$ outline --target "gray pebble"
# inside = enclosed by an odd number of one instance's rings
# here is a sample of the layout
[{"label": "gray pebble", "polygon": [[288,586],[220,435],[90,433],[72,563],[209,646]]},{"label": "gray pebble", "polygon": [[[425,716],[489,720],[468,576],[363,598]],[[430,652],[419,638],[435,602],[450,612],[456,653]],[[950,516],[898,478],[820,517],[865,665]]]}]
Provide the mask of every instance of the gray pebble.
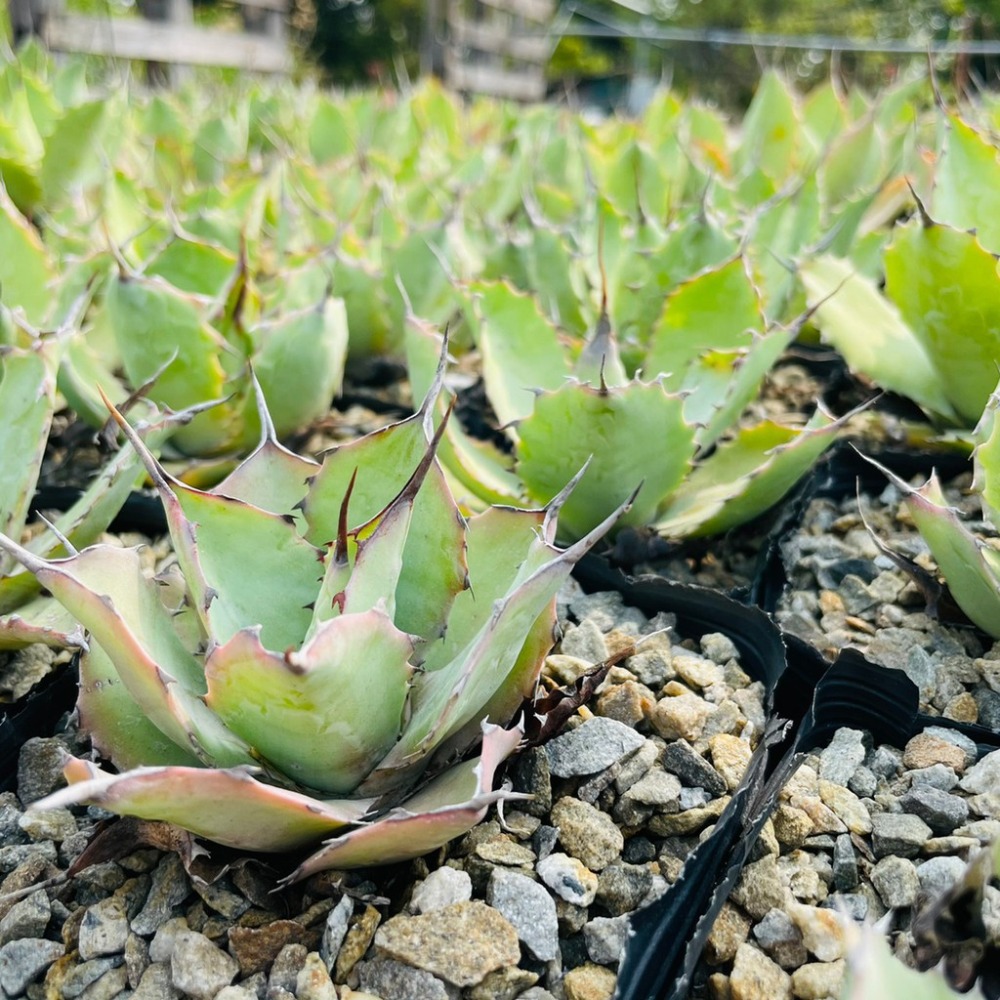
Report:
[{"label": "gray pebble", "polygon": [[47,927],[52,913],[47,893],[43,890],[38,890],[27,897],[15,903],[0,921],[0,946],[21,938],[42,938]]},{"label": "gray pebble", "polygon": [[542,885],[527,876],[498,868],[493,871],[487,890],[487,902],[502,914],[516,930],[519,939],[538,960],[546,962],[556,959],[559,954],[559,934],[556,907],[552,898]]},{"label": "gray pebble", "polygon": [[921,887],[915,866],[911,860],[899,857],[883,857],[873,868],[870,875],[872,883],[887,908],[895,908],[912,906]]},{"label": "gray pebble", "polygon": [[155,963],[148,966],[132,996],[131,1000],[179,1000],[181,993],[173,984],[171,980],[170,968],[168,963]]},{"label": "gray pebble", "polygon": [[966,869],[966,864],[959,858],[952,856],[940,856],[925,861],[918,865],[916,869],[921,891],[929,899],[935,899],[942,895],[954,885],[963,875]]},{"label": "gray pebble", "polygon": [[713,767],[684,740],[677,740],[667,744],[663,752],[662,765],[665,770],[677,776],[685,785],[704,788],[714,797],[725,794],[727,787],[724,780]]},{"label": "gray pebble", "polygon": [[842,728],[835,733],[829,745],[820,753],[819,777],[845,787],[857,768],[866,758],[865,734],[858,730]]},{"label": "gray pebble", "polygon": [[1000,749],[986,755],[966,771],[959,784],[963,791],[973,794],[988,792],[1000,787]]},{"label": "gray pebble", "polygon": [[795,968],[808,960],[808,953],[803,943],[802,933],[785,911],[777,907],[769,910],[753,928],[753,935],[762,950],[775,962],[783,968]]},{"label": "gray pebble", "polygon": [[652,885],[652,872],[647,866],[630,864],[619,860],[613,862],[602,870],[599,874],[596,900],[606,909],[611,916],[617,916],[635,910],[646,896]]},{"label": "gray pebble", "polygon": [[929,785],[918,785],[913,787],[899,799],[903,811],[921,817],[936,835],[947,835],[967,821],[969,813],[969,806],[963,798]]},{"label": "gray pebble", "polygon": [[456,1000],[459,994],[458,989],[447,985],[441,980],[428,972],[385,957],[377,957],[369,961],[360,963],[358,967],[361,991],[373,993],[384,1000]]},{"label": "gray pebble", "polygon": [[8,997],[17,997],[54,962],[64,954],[64,947],[62,943],[36,938],[25,938],[5,944],[0,950],[0,987]]},{"label": "gray pebble", "polygon": [[855,770],[848,782],[848,789],[861,798],[870,798],[875,795],[877,787],[877,776],[866,766],[862,763]]},{"label": "gray pebble", "polygon": [[608,655],[608,650],[602,629],[597,625],[593,619],[585,619],[577,626],[568,628],[562,638],[559,649],[560,654],[575,657],[595,665],[606,659]]},{"label": "gray pebble", "polygon": [[585,924],[582,931],[584,941],[590,960],[601,965],[613,965],[619,963],[628,934],[628,916],[622,915],[615,917],[596,917]]},{"label": "gray pebble", "polygon": [[946,792],[951,790],[957,785],[959,780],[957,775],[951,767],[939,763],[927,767],[915,769],[909,772],[911,787],[924,785],[939,789]]},{"label": "gray pebble", "polygon": [[869,900],[863,893],[835,893],[828,896],[821,905],[824,908],[834,909],[844,913],[852,920],[858,923],[862,922],[868,914],[869,908]]},{"label": "gray pebble", "polygon": [[603,770],[635,751],[645,743],[645,738],[633,728],[613,719],[597,716],[588,720],[581,725],[549,741],[545,747],[551,773],[558,777],[567,777],[594,774]]},{"label": "gray pebble", "polygon": [[893,855],[904,857],[913,857],[919,854],[922,847],[931,836],[932,831],[923,820],[916,816],[903,813],[874,813],[872,817],[872,851],[878,859]]},{"label": "gray pebble", "polygon": [[889,779],[896,777],[902,769],[902,753],[889,747],[879,746],[872,751],[866,759],[866,766],[878,777]]},{"label": "gray pebble", "polygon": [[85,992],[80,995],[80,1000],[112,1000],[122,994],[127,985],[128,975],[125,966],[121,965],[108,971],[99,979],[89,986]]},{"label": "gray pebble", "polygon": [[25,742],[21,749],[18,762],[18,795],[23,806],[25,807],[49,794],[64,783],[62,770],[67,751],[65,743],[54,737],[32,737]]},{"label": "gray pebble", "polygon": [[426,913],[459,902],[463,902],[472,899],[472,881],[467,872],[458,870],[445,865],[432,872],[414,888],[409,908],[415,913]]},{"label": "gray pebble", "polygon": [[301,943],[290,943],[283,946],[272,963],[268,978],[268,990],[279,989],[294,994],[299,973],[303,969],[308,952],[307,948]]},{"label": "gray pebble", "polygon": [[65,1000],[73,1000],[83,994],[91,985],[95,983],[111,970],[123,966],[124,962],[124,956],[115,955],[91,959],[75,966],[64,976],[60,991]]},{"label": "gray pebble", "polygon": [[833,884],[836,890],[843,892],[854,888],[858,883],[858,865],[853,845],[849,834],[841,834],[836,839],[833,854],[832,864]]},{"label": "gray pebble", "polygon": [[203,935],[193,931],[181,931],[176,937],[170,959],[171,981],[176,988],[200,1000],[210,1000],[224,987],[230,984],[240,968],[235,959],[219,948]]},{"label": "gray pebble", "polygon": [[740,656],[738,648],[729,637],[722,633],[707,633],[701,637],[700,646],[702,654],[707,658],[720,665],[724,665],[731,660],[739,660]]},{"label": "gray pebble", "polygon": [[89,907],[86,912],[80,925],[79,940],[79,949],[81,957],[86,960],[105,955],[123,953],[129,932],[129,926],[125,907],[121,899],[115,896],[107,898]]},{"label": "gray pebble", "polygon": [[354,908],[354,900],[349,896],[344,894],[327,916],[320,948],[320,954],[328,970],[332,972],[336,963],[336,959],[344,940]]},{"label": "gray pebble", "polygon": [[152,874],[152,883],[145,905],[132,922],[131,928],[135,933],[145,936],[153,934],[162,923],[174,916],[175,909],[186,899],[190,892],[190,886],[178,855],[172,853],[164,856]]}]

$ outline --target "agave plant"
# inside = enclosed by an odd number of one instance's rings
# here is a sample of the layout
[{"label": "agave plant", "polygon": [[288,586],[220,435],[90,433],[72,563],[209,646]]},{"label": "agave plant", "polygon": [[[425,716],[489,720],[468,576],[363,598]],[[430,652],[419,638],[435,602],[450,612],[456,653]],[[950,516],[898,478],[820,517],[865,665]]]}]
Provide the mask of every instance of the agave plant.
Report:
[{"label": "agave plant", "polygon": [[[774,363],[795,336],[798,328],[764,324],[758,292],[744,258],[739,255],[682,283],[668,298],[637,371],[628,374],[606,314],[582,348],[566,345],[533,299],[503,282],[477,282],[470,287],[486,393],[514,454],[464,437],[456,426],[446,432],[443,456],[456,481],[482,501],[547,503],[589,458],[588,469],[561,512],[560,529],[565,538],[582,538],[608,517],[633,483],[643,480],[636,501],[619,525],[649,525],[668,537],[714,534],[754,518],[779,500],[833,441],[839,424],[821,408],[804,424],[790,425],[764,418],[747,427],[738,424]],[[438,344],[433,330],[413,320],[407,332],[411,379],[419,386],[430,378]]]},{"label": "agave plant", "polygon": [[[98,545],[60,560],[45,560],[0,535],[0,546],[24,564],[90,631],[90,646],[81,666],[80,716],[97,749],[123,772],[115,775],[77,758],[65,765],[69,785],[37,806],[90,802],[123,814],[168,821],[215,842],[260,851],[291,851],[333,836],[290,875],[294,880],[321,869],[389,862],[422,854],[470,828],[503,793],[491,790],[495,769],[517,744],[520,731],[500,729],[532,689],[554,633],[554,596],[574,565],[621,511],[567,550],[553,546],[563,493],[544,509],[492,508],[466,521],[453,500],[436,460],[430,420],[444,362],[435,386],[416,415],[334,450],[320,466],[279,446],[262,403],[265,437],[257,450],[211,493],[171,480],[126,421],[118,419],[162,496],[177,557],[176,572],[156,580],[144,575],[137,550]],[[479,757],[455,763],[483,735]]]}]

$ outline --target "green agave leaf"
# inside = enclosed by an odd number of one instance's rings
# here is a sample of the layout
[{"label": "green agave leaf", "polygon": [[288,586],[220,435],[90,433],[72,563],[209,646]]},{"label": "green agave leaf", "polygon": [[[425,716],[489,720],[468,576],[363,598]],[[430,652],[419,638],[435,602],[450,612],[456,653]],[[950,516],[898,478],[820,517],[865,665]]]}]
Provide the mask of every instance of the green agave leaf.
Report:
[{"label": "green agave leaf", "polygon": [[394,626],[386,612],[378,608],[325,621],[298,652],[272,653],[261,646],[258,629],[245,629],[209,655],[205,669],[208,686],[207,702],[229,728],[299,784],[338,794],[351,792],[394,744],[400,732],[413,669],[408,660],[414,648],[409,637]]},{"label": "green agave leaf", "polygon": [[[566,498],[561,493],[549,512],[544,540],[537,538],[506,593],[489,607],[482,606],[479,630],[461,652],[438,669],[426,671],[415,681],[411,702],[411,713],[400,740],[359,789],[363,794],[378,793],[407,781],[436,747],[481,715],[483,706],[489,704],[499,690],[504,689],[525,639],[579,559],[603,536],[634,500],[634,493],[588,534],[562,552],[550,544],[555,531],[555,513]],[[579,475],[570,482],[576,488]]]},{"label": "green agave leaf", "polygon": [[916,222],[895,229],[894,239],[885,252],[886,297],[897,306],[904,321],[919,340],[938,375],[938,382],[952,409],[970,426],[978,420],[997,381],[997,360],[1000,355],[1000,282],[996,258],[981,245],[975,235],[939,225],[924,226]]},{"label": "green agave leaf", "polygon": [[[602,390],[572,382],[537,397],[533,413],[520,423],[517,471],[531,499],[547,504],[589,459],[587,471],[561,511],[560,532],[567,538],[581,538],[609,515],[627,491],[643,484],[635,503],[619,524],[648,524],[662,500],[680,484],[690,469],[695,449],[695,429],[684,420],[682,397],[668,393],[659,382],[634,382],[620,388]],[[654,449],[658,460],[649,462],[650,448]]]},{"label": "green agave leaf", "polygon": [[317,100],[314,112],[308,127],[307,138],[311,155],[316,162],[322,165],[354,154],[358,143],[356,126],[349,116],[347,107],[321,94]]},{"label": "green agave leaf", "polygon": [[181,643],[157,592],[157,585],[145,576],[136,550],[95,546],[67,559],[46,562],[0,534],[0,546],[35,574],[42,585],[86,627],[114,663],[123,683],[149,720],[165,735],[180,747],[190,748],[203,762],[229,765],[254,763],[246,747],[208,710],[199,696],[206,690],[200,664]]},{"label": "green agave leaf", "polygon": [[144,273],[150,276],[158,276],[180,291],[213,297],[218,296],[230,281],[238,265],[238,257],[225,248],[206,242],[175,236],[145,266]]},{"label": "green agave leaf", "polygon": [[478,282],[470,286],[474,310],[479,320],[477,343],[481,353],[483,376],[488,397],[501,425],[510,424],[530,415],[534,405],[534,389],[558,389],[569,373],[567,361],[555,330],[543,315],[536,300],[504,282],[490,283]]},{"label": "green agave leaf", "polygon": [[849,121],[847,111],[841,98],[832,81],[827,81],[813,88],[802,102],[802,117],[804,126],[812,141],[813,147],[817,152],[826,147],[845,130]]},{"label": "green agave leaf", "polygon": [[[149,720],[122,680],[113,662],[97,641],[91,640],[79,660],[80,680],[77,708],[82,729],[89,734],[93,745],[103,757],[111,761],[121,771],[141,766],[197,766],[199,762],[196,755],[168,738]],[[49,606],[60,607],[49,600]]]},{"label": "green agave leaf", "polygon": [[[218,355],[228,349],[203,318],[202,309],[192,297],[184,295],[159,278],[113,276],[104,294],[107,313],[129,381],[135,387],[156,378],[148,394],[149,398],[176,411],[227,395],[225,372]],[[231,424],[233,417],[228,407],[219,406],[200,414],[188,426],[175,433],[174,442],[181,450],[203,453],[226,447],[232,435]]]},{"label": "green agave leaf", "polygon": [[4,348],[0,354],[0,452],[8,458],[0,464],[0,531],[18,539],[24,527],[37,481],[54,411],[59,344],[53,339],[38,340],[31,348]]},{"label": "green agave leaf", "polygon": [[45,322],[52,296],[53,266],[47,251],[33,226],[21,215],[4,189],[0,185],[0,301],[12,308],[21,307],[30,323],[37,326]]},{"label": "green agave leaf", "polygon": [[851,262],[831,257],[821,256],[800,265],[800,271],[810,307],[815,310],[815,320],[824,341],[833,345],[844,357],[852,371],[864,373],[886,389],[909,396],[927,411],[950,420],[956,417],[927,351],[903,319],[897,307],[880,295],[873,281],[855,272]]},{"label": "green agave leaf", "polygon": [[72,187],[82,181],[89,170],[98,164],[98,156],[108,119],[117,109],[118,101],[106,97],[69,107],[55,125],[53,132],[46,138],[40,176],[44,200],[50,205],[66,197]]},{"label": "green agave leaf", "polygon": [[995,146],[956,115],[949,115],[941,155],[936,171],[931,207],[934,218],[962,230],[975,231],[984,247],[995,253],[1000,251],[1000,160]]},{"label": "green agave leaf", "polygon": [[833,442],[842,421],[835,421],[820,410],[805,428],[793,428],[767,421],[750,428],[741,428],[733,438],[723,443],[706,459],[701,462],[669,499],[655,520],[656,530],[667,537],[695,536],[717,534],[751,520],[770,508],[786,494]]},{"label": "green agave leaf", "polygon": [[827,209],[835,209],[842,203],[878,187],[885,167],[881,141],[873,116],[867,116],[847,130],[840,134],[830,148],[820,168],[821,187]]},{"label": "green agave leaf", "polygon": [[904,503],[920,533],[926,542],[956,602],[969,619],[994,638],[1000,638],[1000,562],[993,551],[989,549],[961,523],[956,511],[946,505],[938,480],[934,475],[920,489],[915,489],[878,463],[868,458],[904,495]]},{"label": "green agave leaf", "polygon": [[271,418],[279,435],[284,436],[300,429],[328,412],[334,398],[341,390],[348,343],[347,319],[343,301],[327,297],[319,306],[285,316],[271,323],[261,325],[251,333],[259,346],[254,359],[255,371],[269,405]]},{"label": "green agave leaf", "polygon": [[[338,537],[341,505],[358,470],[350,498],[350,529],[371,522],[397,497],[426,454],[428,445],[428,414],[441,387],[438,383],[425,399],[421,409],[411,417],[339,447],[327,455],[311,483],[302,507],[307,525],[306,539],[323,546]],[[403,566],[395,593],[396,609],[394,621],[402,630],[429,640],[440,632],[456,594],[465,587],[464,522],[449,490],[440,466],[434,461],[428,471],[423,485],[416,497],[403,556]]]},{"label": "green agave leaf", "polygon": [[743,120],[742,141],[736,158],[738,165],[744,169],[757,167],[769,178],[780,181],[788,179],[801,167],[803,138],[795,100],[790,89],[779,73],[769,69],[762,75],[756,92]]},{"label": "green agave leaf", "polygon": [[516,748],[522,734],[520,729],[505,730],[484,723],[482,756],[451,768],[403,803],[402,807],[364,826],[331,840],[298,867],[284,882],[291,883],[299,881],[318,871],[334,868],[342,869],[397,862],[426,854],[469,830],[483,819],[489,806],[502,799],[522,797],[516,793],[491,790],[497,766]]},{"label": "green agave leaf", "polygon": [[979,494],[984,516],[996,529],[1000,524],[1000,423],[997,419],[997,412],[1000,405],[1000,397],[995,390],[990,398],[975,429],[974,436],[976,446],[973,452],[973,465],[974,469],[973,490]]},{"label": "green agave leaf", "polygon": [[649,347],[642,368],[647,379],[662,376],[663,386],[669,390],[690,389],[694,395],[685,406],[685,414],[691,419],[690,411],[699,412],[711,407],[713,400],[706,401],[698,378],[689,378],[689,371],[706,351],[749,347],[755,334],[763,325],[759,296],[742,257],[737,257],[720,267],[706,271],[682,284],[666,298],[661,316],[651,333]]},{"label": "green agave leaf", "polygon": [[131,426],[112,407],[112,413],[143,462],[163,502],[171,538],[204,629],[214,643],[224,643],[247,626],[260,626],[264,643],[271,648],[296,647],[307,631],[319,576],[320,552],[297,533],[293,517],[270,512],[240,500],[188,487],[165,472]]},{"label": "green agave leaf", "polygon": [[324,801],[293,791],[266,785],[254,778],[257,768],[234,768],[226,770],[180,767],[157,767],[139,768],[114,776],[82,760],[70,757],[64,771],[71,785],[31,805],[37,811],[81,803],[93,804],[120,814],[172,823],[210,840],[236,849],[270,852],[284,852],[301,848],[361,817],[370,803],[363,801]]}]

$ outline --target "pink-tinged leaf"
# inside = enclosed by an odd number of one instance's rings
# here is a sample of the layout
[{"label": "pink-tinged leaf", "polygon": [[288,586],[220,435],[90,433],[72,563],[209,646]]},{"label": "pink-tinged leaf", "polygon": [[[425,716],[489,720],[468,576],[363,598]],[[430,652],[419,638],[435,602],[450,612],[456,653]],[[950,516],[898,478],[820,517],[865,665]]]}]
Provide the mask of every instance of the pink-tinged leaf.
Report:
[{"label": "pink-tinged leaf", "polygon": [[282,853],[307,845],[359,819],[371,804],[363,800],[325,801],[257,781],[253,768],[212,769],[181,767],[140,768],[115,776],[77,758],[69,758],[63,771],[70,785],[31,805],[37,811],[80,803],[95,805],[118,814],[172,823],[214,842],[238,849]]},{"label": "pink-tinged leaf", "polygon": [[46,562],[0,534],[0,545],[36,575],[40,583],[89,630],[111,658],[124,685],[152,723],[172,741],[196,754],[203,762],[230,765],[255,763],[246,746],[219,721],[200,699],[206,687],[200,664],[182,644],[157,593],[157,584],[145,577],[137,551],[104,546],[89,548],[72,558]]},{"label": "pink-tinged leaf", "polygon": [[122,681],[114,664],[99,644],[91,638],[89,647],[80,657],[80,682],[77,707],[81,729],[89,734],[93,745],[104,758],[109,760],[121,771],[141,766],[176,765],[198,766],[197,756],[173,742],[152,724]]},{"label": "pink-tinged leaf", "polygon": [[409,662],[413,642],[379,609],[345,615],[324,622],[300,651],[279,655],[262,648],[256,630],[244,630],[209,655],[205,669],[208,685],[207,703],[232,731],[240,735],[264,757],[301,785],[339,794],[351,792],[395,743],[400,731],[413,668]]},{"label": "pink-tinged leaf", "polygon": [[309,480],[319,469],[318,463],[298,455],[280,444],[262,391],[256,377],[251,375],[262,432],[261,440],[256,449],[225,479],[210,492],[243,501],[275,514],[295,516],[298,521],[302,519],[301,511],[295,510],[306,495]]},{"label": "pink-tinged leaf", "polygon": [[18,607],[16,612],[0,618],[0,650],[19,649],[34,642],[56,647],[85,646],[83,630],[71,614],[49,597],[39,596]]},{"label": "pink-tinged leaf", "polygon": [[245,627],[261,626],[263,640],[269,647],[279,649],[298,645],[307,631],[319,579],[319,552],[299,535],[291,518],[278,515],[242,501],[191,488],[169,476],[123,417],[111,406],[113,416],[143,460],[165,507],[171,538],[205,631],[214,642],[223,643]]},{"label": "pink-tinged leaf", "polygon": [[520,729],[506,730],[484,724],[482,754],[479,758],[457,765],[436,778],[399,808],[371,823],[329,841],[294,871],[285,881],[292,883],[329,868],[350,868],[392,863],[421,856],[465,833],[482,820],[490,804],[505,798],[524,798],[520,794],[491,790],[496,767],[516,748],[522,734]]},{"label": "pink-tinged leaf", "polygon": [[[439,669],[421,674],[414,685],[411,714],[402,738],[361,787],[362,794],[380,794],[407,781],[439,744],[474,720],[482,719],[485,707],[491,703],[515,667],[519,653],[536,622],[580,558],[602,537],[632,501],[634,494],[594,529],[565,551],[554,550],[538,539],[536,551],[547,551],[548,559],[536,569],[530,554],[508,592],[493,603],[477,634],[450,662]],[[554,522],[544,526],[554,531]]]}]

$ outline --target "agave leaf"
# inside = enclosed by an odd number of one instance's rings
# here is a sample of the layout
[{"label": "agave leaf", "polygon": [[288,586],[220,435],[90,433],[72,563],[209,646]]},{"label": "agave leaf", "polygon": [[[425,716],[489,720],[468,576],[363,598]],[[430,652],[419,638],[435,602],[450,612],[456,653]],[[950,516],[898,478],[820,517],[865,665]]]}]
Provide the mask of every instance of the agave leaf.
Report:
[{"label": "agave leaf", "polygon": [[617,340],[606,310],[602,310],[593,333],[586,342],[577,358],[573,371],[574,378],[581,382],[612,387],[622,386],[629,381],[625,368],[622,362]]},{"label": "agave leaf", "polygon": [[848,200],[873,191],[879,184],[885,168],[882,145],[873,114],[864,118],[839,134],[831,145],[820,169],[821,186],[827,210],[836,210]]},{"label": "agave leaf", "polygon": [[[428,413],[440,389],[437,385],[415,415],[360,439],[342,445],[326,456],[321,468],[312,481],[303,508],[308,528],[305,536],[316,544],[325,544],[338,537],[337,515],[356,470],[360,470],[350,495],[351,528],[373,521],[397,496],[426,454]],[[438,464],[433,461],[414,503],[399,582],[396,588],[396,624],[405,631],[428,638],[440,634],[455,596],[465,587],[464,523]]]},{"label": "agave leaf", "polygon": [[[125,419],[112,407],[113,415],[144,463],[165,507],[171,538],[207,634],[217,643],[224,643],[246,626],[260,625],[265,645],[275,649],[297,645],[308,628],[311,615],[309,608],[317,590],[319,552],[296,532],[292,517],[275,514],[239,500],[194,489],[169,476]],[[253,554],[254,572],[247,572],[247,559]]]},{"label": "agave leaf", "polygon": [[657,531],[669,537],[694,536],[717,534],[757,517],[780,500],[833,442],[841,423],[819,410],[805,428],[792,428],[768,421],[738,431],[735,437],[721,444],[708,458],[704,459],[671,497],[655,520]]},{"label": "agave leaf", "polygon": [[920,342],[938,374],[939,383],[952,409],[970,427],[977,421],[997,381],[997,359],[1000,355],[1000,279],[995,256],[983,248],[975,235],[940,225],[924,226],[917,220],[905,226],[896,226],[892,243],[885,251],[886,297],[896,304],[905,323]]},{"label": "agave leaf", "polygon": [[756,167],[772,180],[784,181],[801,168],[803,149],[807,145],[792,92],[780,74],[773,70],[768,70],[762,75],[754,96],[743,120],[742,139],[737,156],[737,165],[745,170]]},{"label": "agave leaf", "polygon": [[205,670],[208,686],[207,703],[228,726],[296,782],[327,792],[347,793],[353,790],[396,741],[401,728],[412,668],[408,661],[413,649],[410,638],[396,628],[383,610],[375,609],[325,621],[298,652],[275,654],[261,647],[257,629],[245,629],[209,655]]},{"label": "agave leaf", "polygon": [[370,804],[362,800],[349,801],[321,800],[290,790],[263,784],[252,776],[258,770],[249,766],[226,769],[175,767],[139,768],[114,776],[83,760],[69,758],[64,770],[70,785],[31,805],[37,811],[80,803],[92,804],[125,815],[177,824],[199,836],[233,848],[281,853],[300,848],[360,818]]},{"label": "agave leaf", "polygon": [[347,318],[343,300],[327,298],[317,306],[286,315],[274,322],[261,325],[251,333],[260,346],[254,358],[255,371],[269,405],[271,417],[279,435],[290,434],[327,413],[334,397],[341,391],[348,341]]},{"label": "agave leaf", "polygon": [[1000,638],[1000,566],[995,555],[962,524],[956,511],[946,505],[937,477],[933,475],[920,489],[915,489],[880,464],[868,458],[903,494],[905,505],[921,535],[927,543],[955,601],[970,620],[994,638]]},{"label": "agave leaf", "polygon": [[175,235],[152,259],[146,262],[144,273],[149,276],[158,276],[179,290],[214,298],[220,294],[231,280],[239,265],[239,258],[230,251],[216,244]]},{"label": "agave leaf", "polygon": [[[458,420],[449,420],[437,452],[445,471],[452,476],[461,489],[472,491],[477,498],[492,504],[515,504],[520,494],[520,482],[511,469],[512,459],[490,442],[473,438],[463,430]],[[413,317],[408,317],[405,334],[407,368],[414,398],[423,400],[431,389],[444,349],[444,337],[434,329]],[[440,419],[446,410],[444,400],[436,401],[436,419]]]},{"label": "agave leaf", "polygon": [[[162,279],[115,275],[109,282],[105,294],[107,317],[115,336],[129,381],[134,387],[156,378],[148,397],[158,404],[177,410],[226,396],[226,374],[218,355],[226,349],[217,333],[205,322],[198,301],[174,289]],[[206,454],[227,446],[232,436],[233,414],[228,407],[220,406],[204,412],[175,434],[174,441],[178,448]]]},{"label": "agave leaf", "polygon": [[261,439],[256,449],[210,492],[246,502],[276,514],[291,514],[300,528],[304,526],[304,519],[298,506],[306,495],[309,480],[319,469],[318,463],[294,453],[280,444],[275,427],[271,419],[262,389],[254,374],[251,373],[261,431]]},{"label": "agave leaf", "polygon": [[80,685],[77,703],[81,728],[89,734],[93,745],[104,758],[111,760],[120,771],[142,766],[197,765],[199,761],[196,755],[170,740],[147,718],[142,708],[130,694],[113,663],[98,642],[92,639],[80,658]]},{"label": "agave leaf", "polygon": [[522,734],[520,729],[505,730],[484,723],[482,753],[480,757],[451,768],[403,803],[402,807],[365,826],[358,828],[329,841],[295,870],[285,881],[292,883],[329,868],[353,868],[376,864],[387,864],[421,856],[466,832],[482,820],[489,805],[501,799],[519,797],[515,794],[491,790],[496,769],[518,744]]},{"label": "agave leaf", "polygon": [[58,343],[50,339],[38,340],[31,348],[6,348],[0,355],[0,449],[7,458],[0,464],[0,531],[18,539],[24,527],[37,481],[54,410],[56,386],[55,377],[58,360]]},{"label": "agave leaf", "polygon": [[16,602],[16,610],[0,618],[0,650],[20,649],[32,643],[42,643],[56,647],[85,646],[84,633],[76,619],[59,604],[47,597],[41,596],[31,598],[30,592],[38,589],[37,580],[27,572],[4,578],[2,583],[15,578],[20,583],[30,582],[34,587],[24,587],[23,599]]},{"label": "agave leaf", "polygon": [[43,324],[52,300],[50,285],[54,274],[51,260],[34,227],[22,216],[0,183],[0,292],[1,300],[7,307],[22,307],[28,320],[34,325]]},{"label": "agave leaf", "polygon": [[254,762],[248,750],[203,703],[200,696],[206,689],[200,664],[182,644],[157,593],[157,585],[144,575],[136,550],[97,546],[66,559],[46,562],[0,534],[0,545],[36,575],[40,583],[87,628],[113,661],[124,685],[152,723],[178,746],[192,749],[199,759],[228,766]]},{"label": "agave leaf", "polygon": [[957,115],[949,115],[941,155],[936,171],[931,206],[934,217],[960,230],[975,231],[982,245],[992,252],[1000,252],[1000,161],[994,144],[972,128]]},{"label": "agave leaf", "polygon": [[815,310],[816,323],[825,342],[831,343],[843,356],[852,370],[867,375],[885,388],[908,396],[926,410],[949,420],[956,420],[956,415],[926,350],[903,319],[897,307],[880,295],[873,281],[855,272],[851,262],[822,255],[801,265],[800,272],[806,290],[809,306]]},{"label": "agave leaf", "polygon": [[501,425],[506,425],[531,415],[534,404],[534,389],[557,389],[569,373],[566,357],[555,330],[543,315],[535,299],[504,282],[494,283],[479,282],[472,285],[470,290],[474,297],[474,310],[479,319],[477,343],[482,355],[482,370],[488,396]]},{"label": "agave leaf", "polygon": [[[643,363],[643,372],[648,379],[662,375],[665,388],[673,391],[689,387],[699,396],[698,378],[688,378],[689,370],[706,351],[745,348],[751,344],[753,332],[763,328],[759,297],[742,257],[737,257],[720,267],[705,271],[683,283],[667,297],[661,317],[651,332],[649,349]],[[693,411],[706,408],[697,397],[690,404]]]},{"label": "agave leaf", "polygon": [[973,463],[974,469],[973,490],[979,494],[984,516],[996,528],[1000,527],[1000,423],[997,419],[997,413],[1000,406],[1000,394],[996,391],[991,395],[973,434],[977,445],[973,452]]},{"label": "agave leaf", "polygon": [[[628,490],[643,482],[637,501],[619,524],[648,524],[662,498],[677,487],[689,471],[695,449],[695,429],[684,420],[682,397],[668,393],[658,382],[642,383],[637,381],[620,388],[602,390],[570,382],[555,392],[545,392],[537,398],[533,413],[519,425],[520,446],[517,470],[530,497],[543,504],[548,503],[592,456],[585,475],[561,511],[559,530],[568,538],[580,538],[606,517]],[[647,461],[651,448],[657,455],[656,463]]]},{"label": "agave leaf", "polygon": [[106,97],[84,102],[67,109],[55,124],[52,132],[46,138],[40,174],[43,198],[49,205],[65,199],[71,188],[81,183],[87,171],[99,163],[103,135],[108,121],[121,109],[118,101],[113,97]]},{"label": "agave leaf", "polygon": [[526,559],[506,594],[495,602],[476,635],[449,663],[420,675],[414,684],[410,716],[400,740],[361,787],[362,794],[379,793],[406,780],[438,745],[468,724],[499,691],[516,665],[517,655],[536,622],[580,558],[608,531],[634,498],[634,493],[586,536],[561,552],[546,541],[536,540],[534,559]]}]

